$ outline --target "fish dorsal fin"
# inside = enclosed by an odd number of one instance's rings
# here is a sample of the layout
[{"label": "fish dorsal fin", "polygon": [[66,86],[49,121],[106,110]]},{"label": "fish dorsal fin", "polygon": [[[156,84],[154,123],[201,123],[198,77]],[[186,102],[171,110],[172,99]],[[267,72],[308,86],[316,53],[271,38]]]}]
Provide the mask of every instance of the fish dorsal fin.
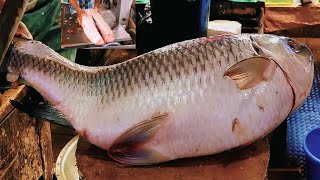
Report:
[{"label": "fish dorsal fin", "polygon": [[115,160],[126,164],[137,165],[144,165],[158,163],[167,160],[167,158],[158,152],[147,147],[144,145],[151,140],[164,122],[165,122],[167,118],[167,114],[163,114],[161,115],[153,116],[153,117],[140,123],[139,123],[128,130],[118,138],[116,139],[109,149],[108,153],[111,158]]},{"label": "fish dorsal fin", "polygon": [[227,76],[234,80],[237,86],[242,90],[251,88],[255,86],[260,82],[268,80],[273,74],[275,70],[278,66],[274,61],[268,58],[264,57],[251,57],[253,58],[246,59],[240,62],[239,62],[228,69],[224,74],[224,76]]}]

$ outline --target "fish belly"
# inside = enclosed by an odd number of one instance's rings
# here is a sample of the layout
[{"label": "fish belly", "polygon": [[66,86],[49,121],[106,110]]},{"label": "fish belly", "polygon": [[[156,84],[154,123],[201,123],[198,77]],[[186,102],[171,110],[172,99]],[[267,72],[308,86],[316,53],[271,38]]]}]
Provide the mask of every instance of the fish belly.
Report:
[{"label": "fish belly", "polygon": [[178,107],[169,116],[169,120],[159,131],[156,136],[147,146],[152,149],[171,159],[206,155],[213,154],[248,144],[266,135],[281,123],[291,111],[293,102],[293,93],[291,87],[288,83],[281,70],[277,68],[276,72],[272,79],[268,82],[264,81],[254,88],[245,90],[241,90],[237,88],[232,80],[225,78],[218,79],[214,87],[196,99]]}]

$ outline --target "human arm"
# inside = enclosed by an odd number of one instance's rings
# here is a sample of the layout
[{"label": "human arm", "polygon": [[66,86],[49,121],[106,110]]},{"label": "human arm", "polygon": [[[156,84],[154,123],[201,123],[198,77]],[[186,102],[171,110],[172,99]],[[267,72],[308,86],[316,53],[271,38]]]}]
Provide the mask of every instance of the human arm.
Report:
[{"label": "human arm", "polygon": [[78,15],[77,16],[78,20],[80,25],[82,26],[82,18],[85,14],[86,15],[85,11],[81,9],[81,8],[77,2],[76,0],[69,0],[70,3],[74,8]]},{"label": "human arm", "polygon": [[[20,22],[14,36],[18,37],[22,37],[28,39],[33,39],[33,37],[26,26],[21,20]],[[4,5],[5,1],[6,0],[0,0],[0,13]]]},{"label": "human arm", "polygon": [[94,0],[94,8],[97,9],[98,9],[100,4],[100,0]]},{"label": "human arm", "polygon": [[33,37],[31,33],[29,31],[25,24],[21,21],[19,24],[19,25],[16,31],[15,36],[24,38],[29,39],[33,39]]}]

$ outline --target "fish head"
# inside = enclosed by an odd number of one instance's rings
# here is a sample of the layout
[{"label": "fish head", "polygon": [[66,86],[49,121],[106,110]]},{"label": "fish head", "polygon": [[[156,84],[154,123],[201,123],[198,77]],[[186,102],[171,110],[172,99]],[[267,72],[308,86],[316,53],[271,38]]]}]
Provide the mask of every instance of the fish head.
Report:
[{"label": "fish head", "polygon": [[284,72],[287,79],[293,90],[294,94],[294,103],[293,108],[291,113],[295,112],[304,102],[308,96],[311,90],[313,80],[314,72],[314,59],[312,51],[304,44],[298,41],[291,38],[281,36],[271,35],[253,35],[249,38],[252,40],[252,45],[253,49],[257,52],[259,56],[267,57],[275,61],[281,68]]}]

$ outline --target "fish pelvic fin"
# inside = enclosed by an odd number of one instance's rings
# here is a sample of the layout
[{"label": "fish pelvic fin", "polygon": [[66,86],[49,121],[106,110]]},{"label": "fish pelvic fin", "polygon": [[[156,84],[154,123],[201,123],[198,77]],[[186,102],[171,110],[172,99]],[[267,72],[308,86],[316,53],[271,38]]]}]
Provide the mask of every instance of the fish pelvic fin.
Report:
[{"label": "fish pelvic fin", "polygon": [[164,156],[160,153],[156,151],[145,146],[146,143],[150,141],[155,135],[157,131],[161,128],[163,123],[167,120],[167,114],[163,114],[161,115],[154,116],[149,119],[141,122],[134,126],[129,129],[117,139],[114,142],[109,149],[108,153],[111,158],[119,162],[132,165],[142,165],[155,164],[167,160],[168,158]]},{"label": "fish pelvic fin", "polygon": [[248,89],[253,87],[260,83],[260,82],[268,80],[274,73],[276,69],[278,66],[276,62],[266,57],[252,57],[239,62],[228,69],[224,74],[224,76],[227,76],[234,80],[237,86],[242,90]]},{"label": "fish pelvic fin", "polygon": [[23,112],[31,116],[42,120],[47,121],[54,124],[60,125],[69,129],[74,130],[73,126],[68,122],[66,117],[59,112],[58,110],[54,109],[54,107],[46,103],[42,105],[36,105],[30,102],[20,102],[12,100],[10,100],[11,105],[22,112]]}]

